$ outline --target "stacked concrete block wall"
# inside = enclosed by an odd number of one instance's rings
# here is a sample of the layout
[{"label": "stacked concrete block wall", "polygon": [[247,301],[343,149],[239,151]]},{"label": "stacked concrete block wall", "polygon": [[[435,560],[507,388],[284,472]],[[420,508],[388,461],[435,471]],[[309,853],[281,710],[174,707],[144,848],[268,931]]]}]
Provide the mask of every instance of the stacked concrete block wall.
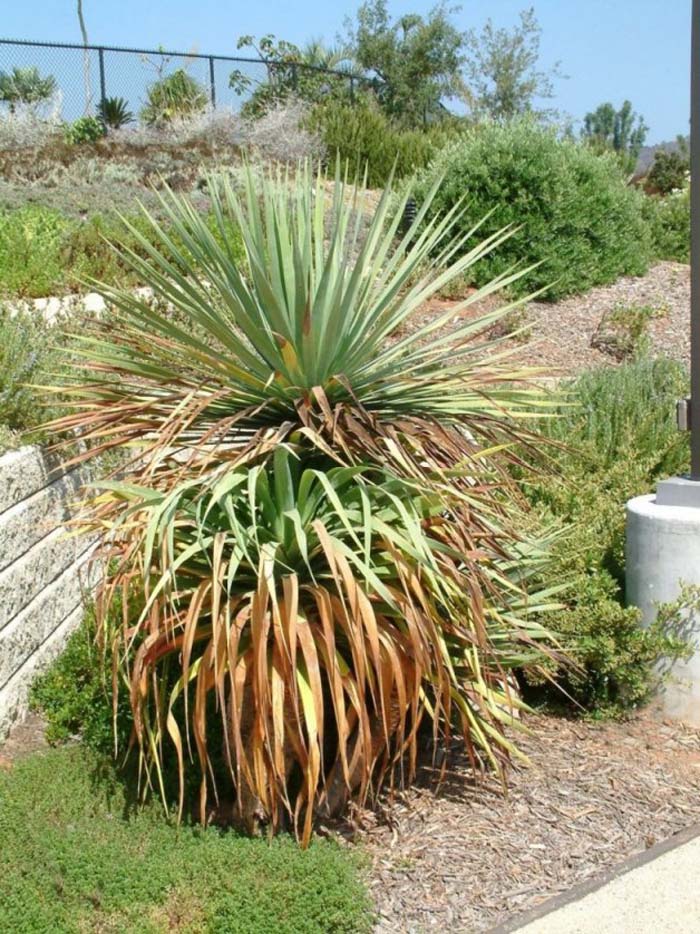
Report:
[{"label": "stacked concrete block wall", "polygon": [[57,460],[36,447],[25,447],[0,457],[0,740],[7,734],[13,722],[25,715],[31,682],[59,654],[71,632],[81,622],[85,594],[89,590],[94,573],[88,562],[95,542],[66,528],[66,524],[74,510],[87,476],[85,469],[63,470]]}]

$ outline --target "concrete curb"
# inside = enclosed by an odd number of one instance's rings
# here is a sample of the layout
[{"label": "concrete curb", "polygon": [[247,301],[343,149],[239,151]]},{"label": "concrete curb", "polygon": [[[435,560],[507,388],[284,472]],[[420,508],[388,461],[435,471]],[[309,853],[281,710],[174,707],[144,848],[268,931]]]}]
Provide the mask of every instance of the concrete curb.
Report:
[{"label": "concrete curb", "polygon": [[695,824],[690,827],[677,833],[642,852],[636,853],[620,864],[602,875],[574,886],[570,889],[547,900],[535,908],[520,914],[490,930],[487,934],[511,934],[540,919],[597,891],[614,880],[653,861],[659,857],[690,842],[700,836],[700,824]]}]

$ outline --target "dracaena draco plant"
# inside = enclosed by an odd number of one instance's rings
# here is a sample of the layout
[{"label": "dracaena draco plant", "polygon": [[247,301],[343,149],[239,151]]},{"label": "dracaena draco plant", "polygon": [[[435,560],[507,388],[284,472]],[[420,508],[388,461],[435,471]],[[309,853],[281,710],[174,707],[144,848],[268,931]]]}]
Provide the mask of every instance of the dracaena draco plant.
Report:
[{"label": "dracaena draco plant", "polygon": [[[526,420],[542,414],[545,398],[532,381],[537,373],[511,364],[503,341],[489,337],[490,326],[513,304],[448,329],[455,307],[413,330],[403,327],[426,300],[510,235],[507,229],[474,246],[471,236],[450,236],[461,209],[427,221],[428,198],[405,234],[399,234],[405,199],[387,189],[371,212],[358,190],[336,178],[332,184],[306,167],[291,177],[247,175],[240,193],[225,179],[209,183],[219,237],[214,235],[187,200],[166,191],[160,202],[169,230],[144,211],[153,230],[147,239],[132,227],[144,257],[122,247],[122,254],[154,292],[155,304],[122,289],[102,288],[114,311],[81,337],[79,350],[94,378],[61,387],[73,409],[53,426],[85,441],[77,460],[117,448],[131,452],[123,480],[107,483],[91,503],[87,522],[104,533],[106,573],[97,606],[102,632],[115,646],[115,681],[127,684],[146,785],[162,785],[162,763],[168,743],[177,754],[182,789],[189,767],[201,772],[201,815],[222,785],[213,762],[209,716],[214,708],[223,726],[217,755],[245,822],[259,815],[276,827],[290,817],[302,841],[307,843],[316,811],[334,812],[352,795],[364,801],[393,779],[410,780],[416,765],[418,726],[427,714],[435,746],[457,726],[475,765],[489,763],[499,771],[513,749],[504,732],[518,704],[508,672],[522,664],[536,666],[553,650],[551,638],[533,620],[552,594],[527,595],[527,548],[518,529],[520,504],[508,468],[535,439]],[[521,272],[513,270],[465,299],[465,308],[508,286]],[[240,229],[247,257],[241,265],[226,245],[232,222]],[[108,627],[110,601],[119,590],[127,607],[120,625]],[[141,589],[138,610],[128,613],[128,595]]]}]

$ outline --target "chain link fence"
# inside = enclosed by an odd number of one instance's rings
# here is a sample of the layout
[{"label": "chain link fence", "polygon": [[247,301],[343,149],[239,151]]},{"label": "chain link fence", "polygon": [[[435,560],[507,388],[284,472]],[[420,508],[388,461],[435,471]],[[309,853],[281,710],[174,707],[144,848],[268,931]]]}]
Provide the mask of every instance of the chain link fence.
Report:
[{"label": "chain link fence", "polygon": [[[315,86],[342,87],[354,98],[355,89],[366,79],[347,73],[294,62],[274,62],[248,58],[173,51],[0,39],[0,110],[12,110],[18,101],[42,108],[67,121],[72,121],[84,115],[95,115],[102,101],[108,98],[122,98],[137,118],[148,102],[149,90],[157,82],[181,70],[194,79],[213,107],[237,111],[259,89],[282,78],[287,85],[303,87],[313,81]],[[52,88],[51,93],[27,102],[26,97],[39,94],[37,82],[44,82],[43,89]]]}]

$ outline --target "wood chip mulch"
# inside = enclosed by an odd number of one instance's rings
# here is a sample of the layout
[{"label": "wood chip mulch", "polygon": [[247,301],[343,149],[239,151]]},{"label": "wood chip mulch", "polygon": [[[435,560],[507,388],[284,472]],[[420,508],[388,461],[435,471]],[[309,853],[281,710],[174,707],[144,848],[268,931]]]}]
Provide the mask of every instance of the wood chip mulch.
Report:
[{"label": "wood chip mulch", "polygon": [[[652,355],[670,356],[688,364],[689,358],[690,299],[690,269],[688,265],[672,262],[660,262],[651,267],[646,275],[639,277],[624,277],[612,284],[555,302],[534,301],[524,305],[519,324],[527,328],[527,332],[513,340],[513,360],[523,364],[546,368],[553,376],[566,377],[596,366],[613,365],[620,361],[591,345],[592,341],[605,314],[619,306],[655,309],[647,331]],[[405,330],[394,338],[418,328],[451,308],[455,308],[455,315],[437,333],[442,334],[455,329],[463,323],[504,304],[503,297],[494,296],[459,312],[459,300],[433,299],[411,319]]]},{"label": "wood chip mulch", "polygon": [[614,867],[632,855],[700,821],[700,732],[659,720],[646,711],[625,722],[592,723],[539,715],[526,719],[532,732],[520,738],[520,747],[530,757],[530,765],[512,768],[507,798],[493,777],[475,783],[463,757],[454,755],[444,784],[436,791],[429,767],[423,770],[416,785],[379,811],[358,813],[354,841],[370,854],[369,884],[378,913],[377,934],[432,932],[482,932]]}]

